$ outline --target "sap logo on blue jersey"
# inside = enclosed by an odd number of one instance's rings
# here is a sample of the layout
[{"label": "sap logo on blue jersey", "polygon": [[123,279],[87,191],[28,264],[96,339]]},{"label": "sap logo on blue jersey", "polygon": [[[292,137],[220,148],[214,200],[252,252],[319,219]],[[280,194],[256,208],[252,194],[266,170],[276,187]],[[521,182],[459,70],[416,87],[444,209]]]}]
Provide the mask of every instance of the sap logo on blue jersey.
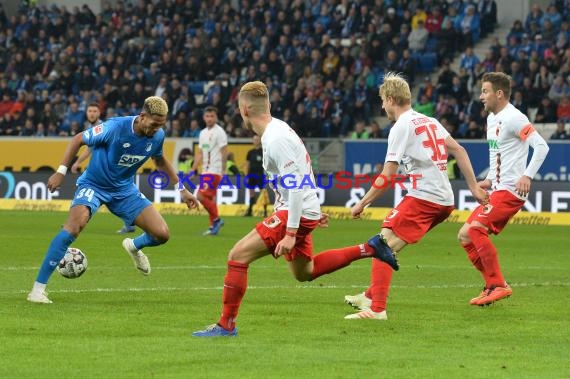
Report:
[{"label": "sap logo on blue jersey", "polygon": [[123,154],[119,159],[118,166],[130,167],[145,159],[147,157],[145,156],[137,155]]}]

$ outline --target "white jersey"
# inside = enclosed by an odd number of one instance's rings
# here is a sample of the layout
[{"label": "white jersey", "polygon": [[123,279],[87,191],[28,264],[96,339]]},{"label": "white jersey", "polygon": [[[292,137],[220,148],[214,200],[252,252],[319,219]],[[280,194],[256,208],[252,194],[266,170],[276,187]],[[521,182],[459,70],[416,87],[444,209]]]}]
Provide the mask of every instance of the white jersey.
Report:
[{"label": "white jersey", "polygon": [[204,128],[199,135],[199,147],[202,152],[202,173],[210,173],[219,175],[223,175],[224,173],[222,169],[222,148],[228,144],[227,135],[223,128],[216,123],[212,128]]},{"label": "white jersey", "polygon": [[[274,207],[275,211],[284,210],[289,210],[291,192],[302,191],[302,209],[300,215],[305,218],[312,220],[320,220],[320,203],[315,188],[315,181],[311,165],[310,157],[302,141],[292,128],[282,120],[272,118],[261,137],[263,153],[263,167],[268,176],[269,183],[275,193],[275,202]],[[290,215],[294,212],[290,211]]]},{"label": "white jersey", "polygon": [[[515,188],[517,182],[524,175],[533,178],[545,157],[548,150],[546,142],[535,130],[527,117],[514,106],[509,103],[497,114],[490,113],[487,118],[487,138],[489,146],[490,164],[487,179],[491,180],[493,190],[507,190],[521,199],[525,199],[516,193]],[[534,149],[533,159],[536,163],[527,165],[529,149],[529,141],[531,141]],[[541,149],[537,149],[537,144],[545,145],[546,153]]]},{"label": "white jersey", "polygon": [[435,119],[424,115],[413,110],[409,110],[401,114],[389,133],[386,160],[403,164],[404,170],[407,175],[417,175],[417,180],[414,189],[411,185],[407,195],[445,206],[454,205],[454,197],[447,171],[447,149],[445,140],[449,135],[446,129]]}]

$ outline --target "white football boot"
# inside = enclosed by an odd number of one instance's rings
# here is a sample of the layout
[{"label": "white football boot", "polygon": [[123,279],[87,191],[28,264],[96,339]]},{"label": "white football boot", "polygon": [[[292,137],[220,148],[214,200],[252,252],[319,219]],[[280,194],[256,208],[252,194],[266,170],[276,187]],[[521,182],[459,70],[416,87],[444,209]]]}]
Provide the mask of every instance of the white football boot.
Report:
[{"label": "white football boot", "polygon": [[34,303],[43,304],[50,304],[53,302],[47,297],[47,292],[38,290],[32,290],[28,295],[27,297],[27,301]]},{"label": "white football boot", "polygon": [[363,292],[356,295],[346,295],[344,299],[345,299],[345,303],[357,309],[362,310],[366,310],[370,309],[372,301],[372,300],[365,296],[365,292]]},{"label": "white football boot", "polygon": [[149,275],[151,271],[151,267],[148,259],[146,255],[142,251],[137,249],[134,244],[133,239],[129,238],[125,238],[122,242],[122,245],[125,250],[131,257],[134,263],[136,268],[144,275]]}]

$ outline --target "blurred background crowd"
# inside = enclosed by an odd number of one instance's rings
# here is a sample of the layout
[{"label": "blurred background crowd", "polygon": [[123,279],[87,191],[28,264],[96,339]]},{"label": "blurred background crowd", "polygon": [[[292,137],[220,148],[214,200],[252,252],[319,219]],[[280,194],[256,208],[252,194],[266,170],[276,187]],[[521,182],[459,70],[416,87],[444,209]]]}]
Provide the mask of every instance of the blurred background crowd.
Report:
[{"label": "blurred background crowd", "polygon": [[[414,89],[414,108],[439,119],[457,138],[484,138],[485,114],[478,99],[479,78],[487,71],[504,71],[513,77],[513,103],[535,122],[565,122],[570,120],[570,1],[554,1],[546,10],[534,5],[525,20],[515,22],[506,41],[496,39],[485,57],[476,57],[472,47],[486,36],[492,34],[497,22],[497,5],[494,0],[464,1],[408,0],[254,0],[226,1],[168,0],[103,2],[101,12],[95,13],[86,5],[75,7],[37,5],[32,1],[21,1],[17,14],[8,17],[0,7],[0,136],[71,136],[86,128],[85,111],[88,103],[97,102],[101,107],[104,118],[138,113],[146,96],[157,95],[166,99],[172,111],[166,132],[173,137],[197,137],[202,125],[202,109],[212,105],[218,107],[220,123],[231,137],[247,137],[236,109],[238,88],[244,81],[263,80],[269,88],[273,115],[287,121],[303,137],[385,138],[389,127],[380,121],[380,105],[377,89],[386,71],[402,71]],[[459,72],[452,71],[450,62],[460,58]]]}]

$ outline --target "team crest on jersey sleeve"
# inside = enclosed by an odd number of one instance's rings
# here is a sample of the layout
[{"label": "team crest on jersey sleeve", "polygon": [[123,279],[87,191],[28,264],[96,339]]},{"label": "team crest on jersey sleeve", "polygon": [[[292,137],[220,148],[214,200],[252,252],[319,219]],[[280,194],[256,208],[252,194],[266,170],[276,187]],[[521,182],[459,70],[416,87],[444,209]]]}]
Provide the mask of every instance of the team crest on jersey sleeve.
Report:
[{"label": "team crest on jersey sleeve", "polygon": [[93,128],[93,136],[96,136],[102,133],[103,131],[103,124],[101,124],[94,127]]}]

